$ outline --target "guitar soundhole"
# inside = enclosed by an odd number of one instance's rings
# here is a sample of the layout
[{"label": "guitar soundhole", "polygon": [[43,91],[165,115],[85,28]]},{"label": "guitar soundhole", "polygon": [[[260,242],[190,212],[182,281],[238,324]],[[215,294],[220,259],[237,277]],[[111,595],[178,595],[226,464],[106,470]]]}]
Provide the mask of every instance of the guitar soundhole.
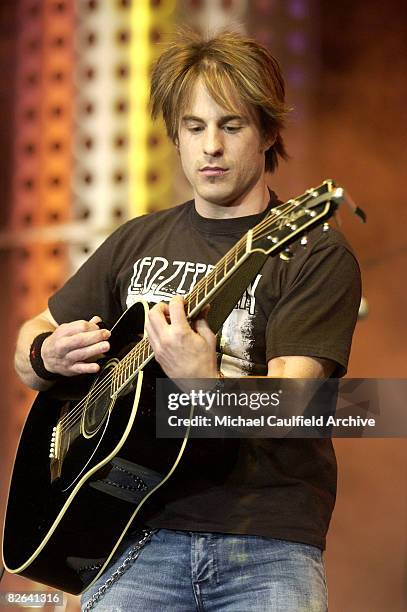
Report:
[{"label": "guitar soundhole", "polygon": [[96,434],[106,419],[113,405],[115,400],[111,398],[112,372],[117,363],[116,358],[107,363],[100,374],[95,380],[88,394],[82,420],[82,432],[85,437],[89,438]]}]

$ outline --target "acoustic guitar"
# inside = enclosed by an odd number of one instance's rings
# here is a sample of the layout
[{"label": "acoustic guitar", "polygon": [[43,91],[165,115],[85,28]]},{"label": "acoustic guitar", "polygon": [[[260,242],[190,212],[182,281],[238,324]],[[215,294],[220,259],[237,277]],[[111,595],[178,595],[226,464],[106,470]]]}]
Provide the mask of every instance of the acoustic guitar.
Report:
[{"label": "acoustic guitar", "polygon": [[[38,394],[24,426],[17,451],[11,481],[4,529],[3,560],[8,571],[77,595],[90,586],[105,569],[143,505],[171,476],[182,458],[189,436],[179,440],[155,439],[154,354],[147,337],[143,336],[144,320],[149,306],[144,302],[137,302],[122,315],[111,330],[110,351],[104,356],[99,374],[62,379],[49,390]],[[288,246],[319,224],[328,229],[326,222],[344,201],[350,204],[364,221],[364,213],[350,202],[342,189],[329,179],[319,186],[272,209],[258,225],[249,230],[206,276],[199,281],[185,299],[186,315],[191,322],[207,304],[211,304],[208,320],[213,331],[217,332],[267,258],[278,255],[289,260]],[[129,330],[135,330],[133,338],[129,338]]]}]

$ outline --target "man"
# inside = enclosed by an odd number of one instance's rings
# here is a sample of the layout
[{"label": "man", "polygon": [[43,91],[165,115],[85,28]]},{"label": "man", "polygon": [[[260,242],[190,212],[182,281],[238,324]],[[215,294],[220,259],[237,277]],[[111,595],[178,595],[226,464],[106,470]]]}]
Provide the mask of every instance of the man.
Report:
[{"label": "man", "polygon": [[[344,375],[360,298],[359,268],[345,240],[338,232],[311,231],[308,250],[298,249],[294,260],[288,264],[277,257],[268,259],[232,312],[217,339],[202,316],[191,328],[187,321],[182,297],[193,287],[248,229],[259,223],[278,200],[267,188],[266,173],[276,169],[279,156],[286,157],[281,132],[285,117],[284,85],[278,63],[262,45],[237,34],[225,32],[207,41],[185,30],[161,56],[153,69],[151,97],[153,117],[162,111],[169,135],[176,146],[185,175],[193,188],[194,201],[130,221],[119,228],[49,302],[48,309],[22,326],[17,347],[16,368],[22,379],[34,389],[47,389],[55,375],[71,376],[99,371],[96,359],[109,350],[109,332],[97,326],[102,318],[108,328],[139,297],[155,303],[145,326],[157,360],[169,378],[211,378],[255,374],[273,377],[316,378]],[[141,514],[145,525],[156,530],[133,563],[134,542],[130,542],[120,557],[83,596],[84,608],[103,610],[221,610],[322,611],[328,606],[322,553],[336,493],[336,465],[331,440],[254,439],[237,441],[192,441],[178,470]]]}]

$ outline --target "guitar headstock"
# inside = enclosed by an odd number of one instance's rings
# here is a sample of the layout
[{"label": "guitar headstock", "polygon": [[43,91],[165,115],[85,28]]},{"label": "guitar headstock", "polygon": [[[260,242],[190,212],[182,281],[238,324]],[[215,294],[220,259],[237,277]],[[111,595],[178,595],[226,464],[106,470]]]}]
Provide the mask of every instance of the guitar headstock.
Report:
[{"label": "guitar headstock", "polygon": [[326,221],[334,215],[340,205],[346,201],[363,222],[367,218],[361,209],[357,208],[346,194],[343,188],[336,186],[333,180],[326,180],[317,187],[308,190],[300,196],[272,209],[267,217],[251,231],[251,250],[257,250],[272,255],[280,253],[283,259],[289,259],[291,254],[283,252],[289,245],[302,237],[302,244],[306,245],[306,233],[315,227],[321,225],[324,232],[330,228]]}]

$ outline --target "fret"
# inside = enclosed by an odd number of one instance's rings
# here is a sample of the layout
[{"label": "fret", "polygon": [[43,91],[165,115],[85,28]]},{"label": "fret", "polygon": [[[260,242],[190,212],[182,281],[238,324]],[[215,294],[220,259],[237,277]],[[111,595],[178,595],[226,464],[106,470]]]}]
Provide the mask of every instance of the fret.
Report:
[{"label": "fret", "polygon": [[120,378],[121,370],[120,365],[119,363],[116,367],[116,387],[117,387],[116,391],[118,391],[120,387]]},{"label": "fret", "polygon": [[197,305],[198,305],[199,301],[199,297],[201,288],[203,283],[203,279],[201,279],[198,284],[194,287],[191,293],[187,296],[186,300],[188,305],[188,309],[187,313],[188,317]]},{"label": "fret", "polygon": [[122,370],[121,367],[120,362],[116,367],[117,372],[116,381],[117,387],[117,391],[119,390],[121,385],[120,380]]},{"label": "fret", "polygon": [[131,365],[133,372],[132,371],[133,375],[134,373],[138,368],[142,359],[143,349],[146,343],[145,344],[145,339],[143,339],[132,349],[131,354]]},{"label": "fret", "polygon": [[116,367],[116,393],[120,388],[120,384],[121,366],[119,362]]},{"label": "fret", "polygon": [[137,346],[132,349],[132,361],[133,371],[136,371],[139,367],[143,359],[143,356],[144,348],[146,344],[145,340],[143,338]]},{"label": "fret", "polygon": [[140,367],[143,361],[143,352],[142,352],[138,354],[139,355],[133,357],[131,365],[131,376],[134,376],[137,371]]},{"label": "fret", "polygon": [[236,262],[240,260],[241,256],[242,256],[245,254],[246,250],[246,242],[239,244],[236,247],[236,258],[237,258]]},{"label": "fret", "polygon": [[146,350],[148,350],[148,346],[149,346],[147,341],[144,337],[137,346],[133,349],[134,351],[134,356],[135,366],[137,369],[144,360]]},{"label": "fret", "polygon": [[126,362],[125,369],[126,376],[130,377],[134,374],[136,362],[136,355],[133,348],[130,352],[125,358]]},{"label": "fret", "polygon": [[143,362],[146,360],[146,353],[147,351],[147,356],[149,355],[149,351],[150,345],[146,342],[148,341],[143,340],[142,342],[143,342],[142,350],[140,355],[141,359],[138,363],[138,366]]},{"label": "fret", "polygon": [[114,392],[116,392],[130,380],[141,365],[153,352],[147,340],[143,339],[140,343],[129,352],[118,364],[115,369],[113,379]]},{"label": "fret", "polygon": [[208,274],[205,278],[203,286],[204,294],[204,298],[208,293],[208,286],[209,276]]},{"label": "fret", "polygon": [[217,283],[215,282],[215,278],[213,274],[207,276],[206,278],[205,287],[205,298],[215,287],[216,289]]},{"label": "fret", "polygon": [[151,346],[147,340],[146,339],[143,343],[142,350],[139,356],[137,367],[140,367],[143,362],[145,362],[152,352]]},{"label": "fret", "polygon": [[190,298],[193,298],[194,290],[186,297],[185,301],[186,307],[186,313],[187,317],[190,315],[191,311],[192,299]]},{"label": "fret", "polygon": [[117,391],[118,388],[117,383],[117,374],[118,366],[117,366],[113,369],[112,386],[112,394],[114,395]]},{"label": "fret", "polygon": [[228,257],[229,253],[225,256],[225,276],[234,266],[234,261]]},{"label": "fret", "polygon": [[128,380],[129,373],[128,372],[128,363],[127,359],[126,359],[123,364],[123,384],[127,384],[126,383]]},{"label": "fret", "polygon": [[194,291],[195,295],[195,306],[197,306],[198,305],[200,300],[199,301],[199,296],[201,288],[201,287],[205,285],[201,283],[203,282],[201,282],[195,287]]}]

